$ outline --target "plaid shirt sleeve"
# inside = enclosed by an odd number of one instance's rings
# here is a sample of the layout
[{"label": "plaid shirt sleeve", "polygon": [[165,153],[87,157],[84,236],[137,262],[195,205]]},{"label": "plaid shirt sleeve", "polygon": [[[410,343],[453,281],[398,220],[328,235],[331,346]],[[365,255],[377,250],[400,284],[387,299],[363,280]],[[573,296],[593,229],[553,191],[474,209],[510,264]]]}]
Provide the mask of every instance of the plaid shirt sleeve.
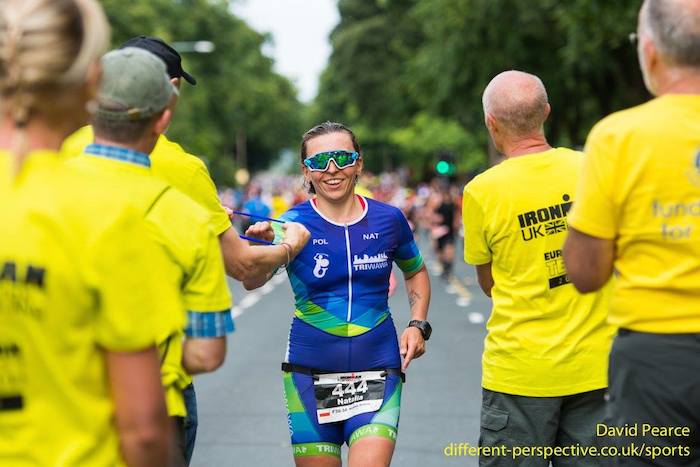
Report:
[{"label": "plaid shirt sleeve", "polygon": [[185,329],[186,336],[192,338],[213,338],[222,337],[235,331],[235,327],[234,322],[229,309],[224,311],[207,313],[188,311],[188,323]]}]

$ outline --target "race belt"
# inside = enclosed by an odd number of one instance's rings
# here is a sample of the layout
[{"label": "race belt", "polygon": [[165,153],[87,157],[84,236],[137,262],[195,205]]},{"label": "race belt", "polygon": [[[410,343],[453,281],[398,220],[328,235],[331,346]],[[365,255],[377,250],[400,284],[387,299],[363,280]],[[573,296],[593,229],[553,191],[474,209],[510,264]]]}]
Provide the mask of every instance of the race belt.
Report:
[{"label": "race belt", "polygon": [[314,388],[316,403],[318,424],[323,424],[343,421],[363,413],[375,412],[381,408],[384,398],[386,379],[387,375],[392,374],[399,376],[405,382],[405,376],[400,370],[395,368],[370,370],[366,371],[336,373],[313,369],[288,363],[282,363],[282,370],[286,372],[293,372],[311,375],[314,381]]}]

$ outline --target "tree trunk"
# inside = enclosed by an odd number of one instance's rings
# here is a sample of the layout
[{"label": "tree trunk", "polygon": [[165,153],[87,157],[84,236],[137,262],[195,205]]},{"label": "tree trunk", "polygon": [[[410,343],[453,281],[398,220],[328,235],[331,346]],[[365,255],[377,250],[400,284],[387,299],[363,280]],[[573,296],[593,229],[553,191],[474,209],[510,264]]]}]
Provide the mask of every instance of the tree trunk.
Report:
[{"label": "tree trunk", "polygon": [[244,129],[239,126],[236,130],[236,159],[237,167],[247,169],[248,165],[247,162],[247,149],[246,134]]}]

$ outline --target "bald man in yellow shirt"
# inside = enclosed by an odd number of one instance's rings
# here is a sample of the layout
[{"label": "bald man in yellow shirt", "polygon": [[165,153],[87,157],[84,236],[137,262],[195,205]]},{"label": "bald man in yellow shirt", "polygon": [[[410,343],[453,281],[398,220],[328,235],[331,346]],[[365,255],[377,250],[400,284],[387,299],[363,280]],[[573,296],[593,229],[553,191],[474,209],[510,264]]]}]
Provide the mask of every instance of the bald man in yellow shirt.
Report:
[{"label": "bald man in yellow shirt", "polygon": [[[605,322],[608,292],[580,295],[569,280],[560,255],[567,230],[567,213],[572,204],[583,160],[581,153],[565,148],[551,148],[544,134],[543,125],[550,112],[546,91],[540,79],[533,75],[517,71],[507,71],[496,76],[484,91],[483,100],[486,124],[495,146],[507,159],[472,179],[464,189],[463,209],[465,261],[476,266],[479,285],[494,300],[484,345],[480,445],[485,447],[504,446],[531,446],[550,447],[574,445],[591,446],[597,444],[595,425],[604,419],[604,396],[607,385],[607,358],[613,331]],[[551,459],[535,455],[523,456],[516,462],[512,458],[481,453],[479,466],[509,466],[548,467]],[[552,459],[553,466],[593,467],[600,465],[597,458],[560,456]]]}]

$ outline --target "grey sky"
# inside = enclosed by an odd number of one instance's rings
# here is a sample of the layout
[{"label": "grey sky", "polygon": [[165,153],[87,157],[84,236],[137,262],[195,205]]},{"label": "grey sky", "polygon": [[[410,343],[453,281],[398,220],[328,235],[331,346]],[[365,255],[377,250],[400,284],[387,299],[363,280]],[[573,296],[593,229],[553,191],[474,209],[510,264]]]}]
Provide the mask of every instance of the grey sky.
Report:
[{"label": "grey sky", "polygon": [[319,76],[324,69],[331,51],[328,36],[339,20],[336,0],[233,0],[232,9],[235,14],[245,20],[253,28],[261,32],[268,32],[272,34],[274,43],[272,49],[264,52],[275,59],[277,71],[291,78],[299,90],[299,98],[305,102],[312,100],[317,93]]}]

